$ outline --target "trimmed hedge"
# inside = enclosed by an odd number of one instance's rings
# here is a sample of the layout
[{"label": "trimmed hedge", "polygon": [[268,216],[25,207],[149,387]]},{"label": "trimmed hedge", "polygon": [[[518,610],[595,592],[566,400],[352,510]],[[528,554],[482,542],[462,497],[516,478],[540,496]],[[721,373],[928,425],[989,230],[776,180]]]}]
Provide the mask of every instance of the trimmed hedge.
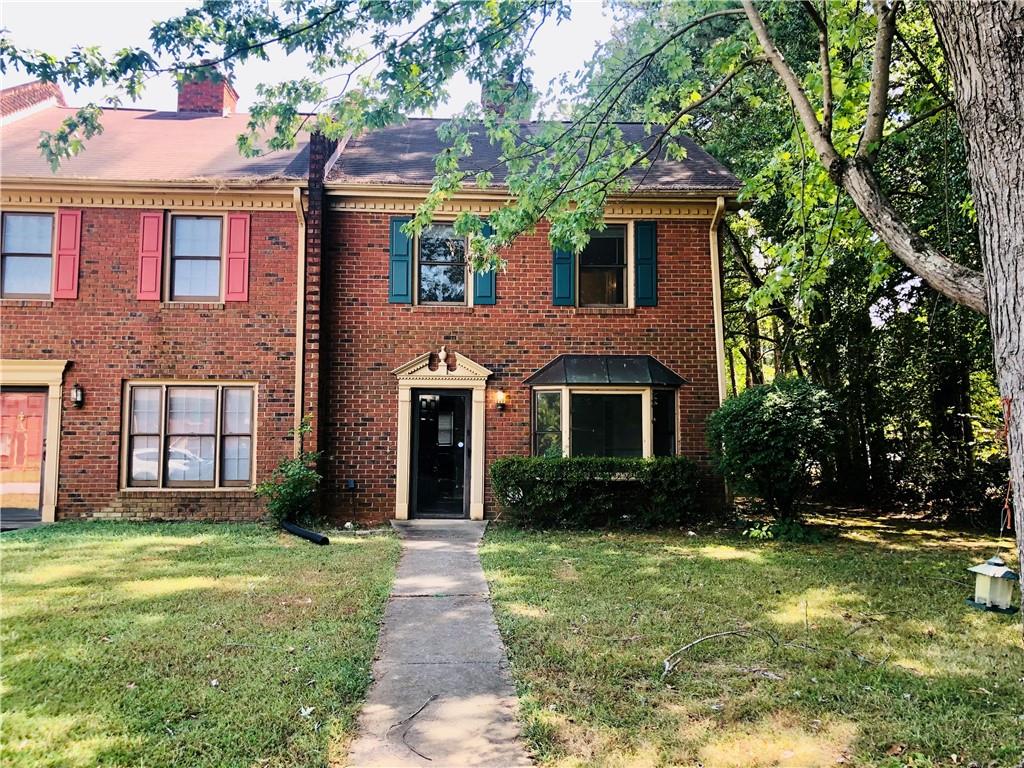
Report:
[{"label": "trimmed hedge", "polygon": [[682,457],[641,459],[581,457],[568,458],[526,457],[507,457],[492,462],[490,470],[493,491],[507,519],[518,525],[543,528],[590,528],[613,527],[646,528],[676,525],[701,517],[704,507],[701,489],[701,475],[694,462]]}]

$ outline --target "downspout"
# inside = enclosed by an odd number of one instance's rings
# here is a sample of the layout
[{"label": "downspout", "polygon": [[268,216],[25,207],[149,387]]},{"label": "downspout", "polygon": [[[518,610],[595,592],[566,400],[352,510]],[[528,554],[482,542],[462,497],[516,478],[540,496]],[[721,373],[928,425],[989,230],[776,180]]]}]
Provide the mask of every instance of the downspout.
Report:
[{"label": "downspout", "polygon": [[296,186],[293,190],[293,204],[298,226],[297,272],[295,351],[294,411],[293,430],[293,456],[297,457],[301,451],[302,441],[300,430],[303,414],[304,365],[306,269],[306,221],[302,206],[302,187]]},{"label": "downspout", "polygon": [[709,235],[710,241],[713,288],[713,307],[715,323],[715,341],[718,382],[719,403],[725,402],[726,394],[726,377],[723,306],[718,229],[724,215],[725,207],[725,199],[722,195],[716,199],[716,205],[711,222]]}]

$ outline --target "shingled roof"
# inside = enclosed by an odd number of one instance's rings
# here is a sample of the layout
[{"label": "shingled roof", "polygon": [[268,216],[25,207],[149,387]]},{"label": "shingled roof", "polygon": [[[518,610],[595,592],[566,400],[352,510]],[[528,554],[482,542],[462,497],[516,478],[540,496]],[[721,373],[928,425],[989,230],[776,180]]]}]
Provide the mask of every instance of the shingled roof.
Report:
[{"label": "shingled roof", "polygon": [[303,139],[293,150],[275,152],[256,158],[241,157],[236,145],[236,137],[245,130],[248,116],[243,114],[221,115],[208,113],[151,111],[127,109],[105,110],[101,118],[103,132],[88,140],[82,153],[63,162],[55,175],[38,148],[41,130],[54,131],[66,117],[75,114],[75,109],[58,106],[49,106],[25,115],[3,126],[0,144],[0,160],[4,179],[43,178],[119,181],[154,181],[173,182],[207,180],[218,182],[288,180],[306,179],[308,162],[308,138]]},{"label": "shingled roof", "polygon": [[[410,119],[404,124],[371,131],[350,139],[328,175],[328,183],[360,184],[429,185],[434,179],[435,158],[446,145],[438,138],[437,129],[446,121],[439,119]],[[686,150],[686,158],[680,161],[667,158],[663,150],[649,169],[635,168],[627,176],[640,190],[703,193],[717,192],[734,193],[740,188],[740,182],[732,173],[697,145],[691,138],[683,136],[677,140]],[[481,128],[471,131],[472,156],[463,164],[468,168],[494,168],[493,186],[502,187],[506,180],[505,169],[499,162],[500,149],[490,143]],[[620,122],[619,126],[627,140],[648,145],[653,141],[642,124]],[[539,129],[539,123],[527,124],[527,129]]]}]

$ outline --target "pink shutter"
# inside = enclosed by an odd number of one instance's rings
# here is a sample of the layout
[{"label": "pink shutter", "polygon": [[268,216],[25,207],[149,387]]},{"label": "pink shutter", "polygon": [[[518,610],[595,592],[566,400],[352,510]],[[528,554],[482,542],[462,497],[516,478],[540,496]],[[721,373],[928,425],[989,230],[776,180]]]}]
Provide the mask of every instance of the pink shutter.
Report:
[{"label": "pink shutter", "polygon": [[80,255],[82,210],[59,209],[57,213],[57,222],[53,298],[58,299],[78,299],[78,280]]},{"label": "pink shutter", "polygon": [[161,300],[161,281],[163,254],[163,227],[164,217],[162,213],[142,212],[140,218],[140,231],[138,263],[137,300]]},{"label": "pink shutter", "polygon": [[248,301],[249,277],[249,244],[250,214],[228,214],[227,219],[227,235],[225,301]]}]

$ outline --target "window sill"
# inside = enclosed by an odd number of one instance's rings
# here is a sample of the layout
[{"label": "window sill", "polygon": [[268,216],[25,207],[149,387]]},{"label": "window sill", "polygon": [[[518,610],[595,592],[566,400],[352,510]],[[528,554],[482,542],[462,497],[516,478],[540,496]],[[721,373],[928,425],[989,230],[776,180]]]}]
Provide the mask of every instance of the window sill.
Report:
[{"label": "window sill", "polygon": [[579,307],[575,308],[575,314],[580,315],[634,315],[636,312],[635,308],[630,307],[590,306],[585,307]]},{"label": "window sill", "polygon": [[221,310],[225,309],[225,302],[187,302],[165,301],[161,303],[161,309],[190,309],[213,310]]},{"label": "window sill", "polygon": [[52,299],[30,299],[8,298],[2,298],[0,301],[0,306],[5,307],[38,307],[43,308],[52,307],[54,303]]},{"label": "window sill", "polygon": [[172,487],[128,487],[119,489],[119,496],[125,497],[130,496],[149,495],[160,497],[172,494],[191,496],[214,494],[219,496],[234,495],[240,498],[247,498],[253,496],[253,489],[249,487],[218,487],[196,488]]},{"label": "window sill", "polygon": [[463,304],[454,304],[450,305],[440,304],[418,304],[413,307],[418,310],[438,312],[463,313],[471,313],[474,308]]}]

